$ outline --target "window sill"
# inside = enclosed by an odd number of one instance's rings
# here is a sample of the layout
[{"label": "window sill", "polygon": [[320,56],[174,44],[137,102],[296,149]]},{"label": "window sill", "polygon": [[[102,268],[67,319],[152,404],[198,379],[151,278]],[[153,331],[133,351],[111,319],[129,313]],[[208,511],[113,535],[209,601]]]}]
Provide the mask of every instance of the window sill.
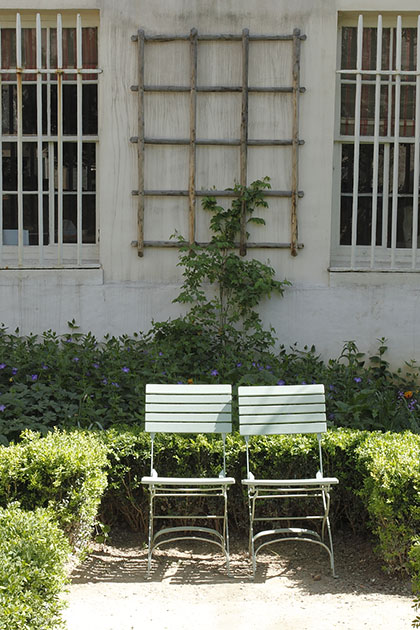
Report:
[{"label": "window sill", "polygon": [[103,276],[103,268],[98,264],[89,264],[77,267],[69,265],[67,266],[46,266],[42,267],[28,266],[23,267],[11,266],[0,267],[0,286],[9,286],[19,284],[27,285],[32,287],[36,284],[46,284],[50,287],[65,285],[102,285],[104,281]]}]

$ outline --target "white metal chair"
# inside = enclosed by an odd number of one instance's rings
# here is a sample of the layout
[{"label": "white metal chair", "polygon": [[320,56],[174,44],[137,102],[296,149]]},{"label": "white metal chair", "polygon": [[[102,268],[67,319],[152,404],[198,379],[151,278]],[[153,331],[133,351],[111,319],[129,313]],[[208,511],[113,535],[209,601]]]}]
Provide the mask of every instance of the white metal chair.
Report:
[{"label": "white metal chair", "polygon": [[[247,478],[241,481],[247,487],[250,525],[249,549],[255,576],[257,553],[266,546],[284,540],[301,540],[318,544],[328,552],[332,574],[336,578],[335,571],[333,544],[329,519],[330,487],[338,483],[337,477],[323,477],[321,438],[327,427],[325,409],[324,385],[300,385],[298,386],[244,386],[238,388],[239,400],[239,419],[240,433],[245,436],[247,460]],[[301,433],[318,435],[319,468],[314,477],[294,479],[259,479],[250,471],[249,436]],[[296,500],[304,499],[306,504],[312,508],[310,513],[301,512],[295,517],[280,511],[274,516],[263,512],[263,500],[270,500],[273,505],[273,499]],[[271,522],[281,526],[256,532],[256,524]],[[310,529],[306,526],[310,523],[314,523],[316,529]],[[257,501],[261,508],[256,512]],[[313,503],[320,508],[313,509]],[[295,523],[300,527],[291,527]]]},{"label": "white metal chair", "polygon": [[[201,540],[217,545],[223,552],[229,574],[229,544],[227,502],[227,493],[229,486],[235,482],[234,478],[226,476],[225,437],[232,430],[231,417],[232,385],[180,385],[146,384],[145,430],[151,434],[151,474],[142,478],[142,483],[148,487],[150,496],[148,548],[148,574],[150,574],[153,551],[162,544],[187,539]],[[223,440],[223,458],[221,470],[218,477],[161,477],[154,468],[154,439],[156,433],[220,433]],[[220,497],[215,503],[221,504],[220,513],[212,514],[160,514],[156,503],[161,499],[176,498],[202,497]],[[162,527],[155,530],[156,521],[175,519],[181,524],[171,527]],[[203,526],[192,524],[204,520]],[[219,522],[221,531],[215,529]]]}]

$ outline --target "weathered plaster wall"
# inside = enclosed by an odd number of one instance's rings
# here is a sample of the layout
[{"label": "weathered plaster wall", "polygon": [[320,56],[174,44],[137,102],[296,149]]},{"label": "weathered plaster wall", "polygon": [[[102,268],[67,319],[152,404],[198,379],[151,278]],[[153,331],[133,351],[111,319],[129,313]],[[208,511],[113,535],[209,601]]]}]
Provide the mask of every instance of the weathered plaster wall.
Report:
[{"label": "weathered plaster wall", "polygon": [[[130,193],[137,185],[136,145],[130,143],[129,138],[137,134],[137,102],[129,87],[136,82],[137,45],[130,40],[139,26],[150,33],[169,32],[187,33],[194,26],[202,32],[240,32],[243,27],[261,33],[287,33],[298,27],[308,36],[302,47],[301,83],[307,88],[301,99],[300,135],[306,142],[300,154],[300,186],[306,194],[299,204],[299,240],[305,244],[295,259],[286,251],[263,251],[258,255],[264,260],[269,257],[280,278],[287,277],[293,284],[282,299],[274,298],[263,306],[264,318],[276,328],[282,343],[315,344],[324,355],[338,355],[344,340],[355,339],[363,350],[374,351],[377,337],[388,337],[392,361],[396,364],[419,356],[420,320],[418,316],[420,289],[419,275],[395,273],[341,273],[329,271],[331,216],[334,211],[331,192],[332,188],[337,16],[339,11],[418,11],[418,0],[401,0],[397,6],[390,0],[364,0],[355,5],[353,0],[214,0],[140,0],[134,3],[130,0],[79,1],[78,10],[99,10],[100,28],[100,65],[103,70],[100,80],[100,139],[98,161],[98,210],[100,225],[100,268],[87,270],[0,270],[0,320],[12,329],[18,326],[23,333],[51,328],[59,332],[66,330],[66,322],[74,317],[84,331],[91,330],[98,335],[126,333],[148,328],[152,319],[165,319],[178,313],[178,308],[170,302],[176,296],[180,278],[176,251],[149,249],[141,260],[130,244],[136,237],[136,200]],[[36,9],[74,9],[74,3],[67,0],[37,0]],[[169,225],[161,218],[159,227],[167,230],[167,238],[183,220],[183,210],[175,206],[172,215],[178,219]],[[8,0],[9,9],[32,9],[35,3],[27,0]],[[221,175],[214,163],[215,177]],[[264,176],[267,172],[255,173],[251,176]]]}]

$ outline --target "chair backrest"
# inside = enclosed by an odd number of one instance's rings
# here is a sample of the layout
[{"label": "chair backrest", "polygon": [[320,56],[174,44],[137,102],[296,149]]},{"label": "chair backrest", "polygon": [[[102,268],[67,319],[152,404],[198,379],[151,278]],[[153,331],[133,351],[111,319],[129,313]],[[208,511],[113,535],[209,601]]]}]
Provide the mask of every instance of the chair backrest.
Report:
[{"label": "chair backrest", "polygon": [[242,386],[238,388],[239,404],[240,434],[247,435],[291,434],[304,433],[324,433],[327,429],[325,407],[325,400],[324,385],[320,384],[312,385],[282,386]]},{"label": "chair backrest", "polygon": [[146,384],[145,415],[145,430],[151,433],[165,432],[188,433],[218,433],[225,434],[232,431],[231,407],[232,395],[232,389],[231,385],[208,384],[204,385],[182,385]]}]

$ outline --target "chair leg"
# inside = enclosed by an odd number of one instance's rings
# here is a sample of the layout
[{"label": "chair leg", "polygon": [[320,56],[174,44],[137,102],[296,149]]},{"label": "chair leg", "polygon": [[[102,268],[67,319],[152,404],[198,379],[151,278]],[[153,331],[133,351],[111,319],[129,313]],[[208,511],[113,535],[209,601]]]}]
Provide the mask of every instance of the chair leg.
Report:
[{"label": "chair leg", "polygon": [[248,494],[249,523],[249,554],[252,561],[253,575],[255,578],[256,570],[256,562],[255,551],[254,538],[253,527],[255,512],[255,490],[249,489]]},{"label": "chair leg", "polygon": [[226,559],[227,573],[230,577],[231,574],[230,569],[230,560],[229,539],[228,518],[227,495],[227,490],[225,487],[224,492],[224,510],[223,533],[223,537],[225,557]]},{"label": "chair leg", "polygon": [[153,547],[152,548],[153,543],[154,525],[153,519],[154,513],[154,492],[152,488],[150,490],[149,513],[149,520],[148,543],[148,558],[147,571],[147,575],[150,576]]}]

